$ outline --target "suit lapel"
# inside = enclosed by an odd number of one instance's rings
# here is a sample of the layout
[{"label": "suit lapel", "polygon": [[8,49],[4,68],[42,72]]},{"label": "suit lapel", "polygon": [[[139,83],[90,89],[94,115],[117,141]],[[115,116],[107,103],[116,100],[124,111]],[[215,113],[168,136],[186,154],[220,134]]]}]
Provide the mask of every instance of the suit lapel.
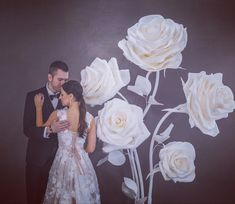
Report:
[{"label": "suit lapel", "polygon": [[50,113],[54,111],[54,108],[49,97],[48,92],[45,86],[43,89],[44,99],[44,103],[47,111],[48,110]]}]

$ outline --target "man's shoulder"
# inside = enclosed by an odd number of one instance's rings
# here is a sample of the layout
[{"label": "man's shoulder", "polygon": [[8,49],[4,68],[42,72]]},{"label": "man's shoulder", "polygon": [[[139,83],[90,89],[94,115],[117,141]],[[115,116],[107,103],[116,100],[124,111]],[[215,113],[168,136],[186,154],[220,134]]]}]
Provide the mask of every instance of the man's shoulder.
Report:
[{"label": "man's shoulder", "polygon": [[42,93],[46,92],[46,87],[44,87],[46,86],[42,87],[32,91],[29,91],[27,94],[27,96],[33,96],[38,93]]}]

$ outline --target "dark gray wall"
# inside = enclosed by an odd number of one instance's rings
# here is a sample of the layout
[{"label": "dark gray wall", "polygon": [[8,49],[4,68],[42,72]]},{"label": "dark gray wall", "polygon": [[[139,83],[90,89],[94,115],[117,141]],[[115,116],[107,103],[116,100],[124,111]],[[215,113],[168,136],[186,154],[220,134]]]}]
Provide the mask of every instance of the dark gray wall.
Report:
[{"label": "dark gray wall", "polygon": [[[1,155],[0,170],[0,203],[13,203],[18,204],[25,203],[24,169],[25,163],[25,153],[27,140],[22,131],[22,117],[25,95],[27,91],[37,88],[45,84],[48,66],[53,60],[60,59],[66,61],[70,67],[71,78],[80,80],[80,70],[91,63],[96,56],[108,60],[113,56],[117,58],[121,69],[130,68],[133,83],[137,73],[143,74],[144,72],[126,60],[117,46],[118,41],[125,37],[127,28],[134,24],[142,16],[152,14],[160,14],[186,26],[189,38],[187,46],[183,53],[183,65],[188,71],[178,70],[168,70],[165,78],[161,77],[158,99],[165,104],[164,108],[175,106],[185,101],[180,80],[180,76],[187,80],[187,72],[198,72],[203,69],[209,73],[224,72],[224,83],[235,91],[234,75],[235,71],[235,17],[233,1],[209,0],[131,0],[81,0],[73,1],[69,0],[13,1],[1,1],[0,14],[0,58],[1,70],[0,74],[1,100],[0,112],[1,122],[0,151]],[[196,178],[194,182],[186,184],[182,183],[165,182],[160,174],[154,177],[154,202],[159,204],[178,203],[208,204],[215,203],[235,203],[235,154],[234,121],[235,113],[231,113],[228,118],[218,122],[221,133],[215,138],[204,135],[196,128],[190,129],[187,115],[174,115],[170,118],[175,124],[172,140],[179,140],[191,142],[196,150]],[[128,163],[121,167],[115,167],[109,164],[96,168],[103,203],[132,203],[121,192],[121,183],[123,176],[130,176],[130,169]],[[145,121],[152,132],[159,118],[164,114],[160,111],[160,107],[152,107]],[[141,162],[145,177],[148,171],[148,155],[149,139],[139,149]],[[122,93],[126,95],[129,101],[138,105],[144,105],[143,99],[123,89]],[[101,144],[98,144],[97,151],[91,156],[94,166],[102,156]],[[95,115],[100,107],[88,109]]]}]

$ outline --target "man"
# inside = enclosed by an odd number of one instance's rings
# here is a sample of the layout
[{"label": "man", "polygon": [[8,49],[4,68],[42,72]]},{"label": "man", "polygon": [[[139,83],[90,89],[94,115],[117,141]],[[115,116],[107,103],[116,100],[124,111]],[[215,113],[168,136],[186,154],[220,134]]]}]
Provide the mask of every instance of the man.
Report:
[{"label": "man", "polygon": [[26,97],[24,113],[23,124],[24,133],[28,138],[28,142],[26,156],[26,180],[27,200],[28,204],[40,204],[43,200],[47,184],[48,177],[51,166],[57,150],[58,144],[57,133],[66,129],[69,125],[68,121],[54,121],[50,127],[36,127],[36,115],[34,101],[34,96],[39,93],[41,93],[44,95],[43,114],[43,121],[47,121],[51,113],[56,109],[62,108],[62,104],[58,99],[62,85],[68,80],[68,66],[64,62],[60,61],[56,61],[51,64],[49,68],[48,79],[46,86],[34,91],[28,93]]}]

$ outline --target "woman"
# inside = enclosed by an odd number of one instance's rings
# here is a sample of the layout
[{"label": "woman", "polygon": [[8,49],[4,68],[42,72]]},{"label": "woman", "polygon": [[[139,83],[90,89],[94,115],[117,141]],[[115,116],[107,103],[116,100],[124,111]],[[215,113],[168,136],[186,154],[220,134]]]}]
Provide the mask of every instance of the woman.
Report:
[{"label": "woman", "polygon": [[[36,125],[39,127],[46,126],[50,129],[51,123],[55,120],[68,120],[71,126],[66,130],[58,133],[59,146],[53,163],[50,172],[44,202],[46,204],[55,204],[53,203],[67,204],[100,203],[99,187],[94,169],[88,155],[95,150],[96,140],[96,128],[94,119],[92,115],[86,111],[85,104],[82,93],[83,91],[82,87],[78,81],[70,80],[63,85],[61,90],[60,99],[62,103],[66,108],[59,110],[53,112],[47,121],[43,125],[42,116],[42,107],[44,100],[43,94],[38,94],[35,96],[36,116]],[[85,140],[87,140],[85,148],[84,146]]]}]

